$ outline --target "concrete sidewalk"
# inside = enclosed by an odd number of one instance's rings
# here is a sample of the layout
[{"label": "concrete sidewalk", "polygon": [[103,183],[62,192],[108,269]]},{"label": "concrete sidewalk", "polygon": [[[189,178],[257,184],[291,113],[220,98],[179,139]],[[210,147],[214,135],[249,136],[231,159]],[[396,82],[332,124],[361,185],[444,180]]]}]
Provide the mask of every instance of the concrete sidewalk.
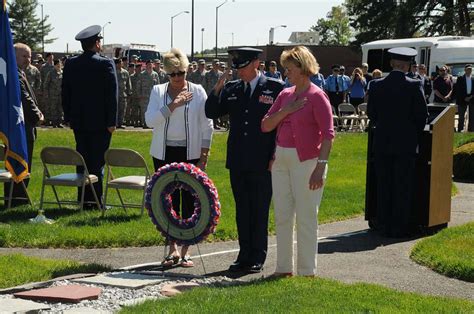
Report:
[{"label": "concrete sidewalk", "polygon": [[[474,300],[474,284],[442,276],[425,267],[418,265],[409,258],[411,249],[418,239],[397,240],[384,238],[368,231],[367,223],[361,217],[345,221],[321,225],[319,229],[318,270],[319,276],[349,283],[364,282],[377,284],[403,291],[410,291],[431,295],[455,297]],[[138,264],[159,262],[165,253],[165,247],[151,247],[99,249],[42,249],[0,248],[0,254],[13,253],[22,253],[26,255],[57,259],[71,259],[83,262],[105,263],[117,268]],[[200,275],[207,274],[213,276],[223,275],[236,278],[236,276],[226,271],[238,253],[238,242],[203,243],[199,248],[202,258],[194,256],[195,268],[176,268],[172,271]],[[450,226],[463,224],[474,220],[474,184],[456,183],[460,192],[452,201],[452,210]],[[265,270],[259,274],[241,276],[240,279],[251,280],[272,274],[275,268],[276,256],[275,237],[269,237],[269,250]],[[192,253],[198,256],[198,248],[193,246]]]}]

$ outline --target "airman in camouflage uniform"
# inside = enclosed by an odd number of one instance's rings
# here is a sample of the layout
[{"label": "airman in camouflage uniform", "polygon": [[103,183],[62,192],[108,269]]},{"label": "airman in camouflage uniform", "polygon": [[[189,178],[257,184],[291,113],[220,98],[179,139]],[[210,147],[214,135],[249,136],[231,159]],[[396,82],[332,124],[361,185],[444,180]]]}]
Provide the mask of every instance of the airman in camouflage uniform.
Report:
[{"label": "airman in camouflage uniform", "polygon": [[31,64],[29,64],[25,71],[26,76],[28,81],[30,85],[33,89],[35,93],[35,95],[37,95],[41,88],[41,82],[42,82],[41,78],[41,74],[37,67]]},{"label": "airman in camouflage uniform", "polygon": [[[45,90],[44,85],[46,78],[47,74],[52,71],[54,70],[54,55],[51,53],[47,53],[46,56],[46,63],[44,63],[41,67],[40,71],[41,75],[41,81],[42,83],[39,94],[40,96],[38,100],[39,102],[39,107],[42,112],[45,112],[48,101]],[[48,125],[51,122],[47,116],[45,114],[45,118],[44,125]]]},{"label": "airman in camouflage uniform", "polygon": [[46,119],[51,122],[52,126],[55,127],[62,128],[61,123],[63,114],[61,100],[61,88],[63,72],[61,63],[59,59],[54,60],[54,70],[47,73],[45,81],[43,85],[47,101],[45,104],[45,112],[44,114]]},{"label": "airman in camouflage uniform", "polygon": [[207,72],[205,68],[206,63],[204,59],[200,59],[199,61],[198,59],[198,66],[197,70],[192,73],[190,77],[190,81],[196,84],[199,84],[204,86],[205,82],[205,76]]},{"label": "airman in camouflage uniform", "polygon": [[154,71],[158,74],[160,83],[161,84],[165,83],[169,81],[169,79],[165,71],[161,69],[161,61],[158,59],[157,58],[154,62]]},{"label": "airman in camouflage uniform", "polygon": [[[212,69],[205,74],[204,83],[203,87],[205,88],[207,95],[209,95],[212,91],[214,87],[219,79],[223,74],[224,73],[219,70],[220,66],[220,62],[219,59],[214,59],[212,65]],[[213,119],[213,123],[215,131],[220,129],[219,125],[221,125],[219,119]]]},{"label": "airman in camouflage uniform", "polygon": [[151,91],[154,85],[160,84],[159,76],[153,69],[153,65],[150,59],[146,63],[146,69],[140,73],[138,82],[137,91],[137,96],[139,97],[140,109],[140,119],[141,125],[145,128],[147,128],[145,121],[145,114],[148,104]]},{"label": "airman in camouflage uniform", "polygon": [[130,77],[128,71],[122,68],[122,59],[118,58],[114,60],[116,67],[116,72],[119,90],[119,97],[117,117],[117,128],[123,128],[122,124],[124,124],[124,116],[126,111],[127,105],[127,101],[132,92]]},{"label": "airman in camouflage uniform", "polygon": [[205,89],[208,95],[209,95],[211,91],[212,91],[218,80],[223,73],[219,70],[220,64],[220,63],[219,59],[214,59],[213,61],[212,68],[210,71],[205,74],[205,81],[203,86]]},{"label": "airman in camouflage uniform", "polygon": [[128,115],[129,117],[128,124],[132,126],[139,126],[140,114],[140,106],[138,94],[137,95],[138,89],[138,82],[140,77],[141,69],[141,64],[134,64],[135,68],[134,67],[134,72],[130,77],[131,84],[132,88],[132,94],[130,98],[129,105],[127,109]]}]

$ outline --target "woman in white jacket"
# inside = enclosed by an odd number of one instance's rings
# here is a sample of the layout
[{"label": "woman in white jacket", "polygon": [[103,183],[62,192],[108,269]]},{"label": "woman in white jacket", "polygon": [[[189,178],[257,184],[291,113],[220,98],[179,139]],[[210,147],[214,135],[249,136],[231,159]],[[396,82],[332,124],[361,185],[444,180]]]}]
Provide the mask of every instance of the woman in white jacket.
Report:
[{"label": "woman in white jacket", "polygon": [[[163,56],[164,69],[169,78],[169,82],[164,84],[156,85],[152,89],[148,106],[145,116],[146,124],[153,128],[153,136],[150,150],[153,160],[155,171],[165,165],[174,162],[185,162],[194,164],[205,170],[211,144],[213,129],[212,120],[206,118],[204,108],[207,96],[203,87],[185,80],[189,62],[186,56],[179,50],[174,48]],[[169,266],[180,263],[184,267],[190,267],[194,265],[188,254],[188,246],[183,246],[180,253],[175,242],[171,242],[169,254],[164,259],[163,266]],[[192,196],[188,191],[178,190],[172,195],[173,207],[177,212],[180,207],[180,196],[182,196],[181,217],[185,219],[190,217],[194,211],[194,201]]]}]

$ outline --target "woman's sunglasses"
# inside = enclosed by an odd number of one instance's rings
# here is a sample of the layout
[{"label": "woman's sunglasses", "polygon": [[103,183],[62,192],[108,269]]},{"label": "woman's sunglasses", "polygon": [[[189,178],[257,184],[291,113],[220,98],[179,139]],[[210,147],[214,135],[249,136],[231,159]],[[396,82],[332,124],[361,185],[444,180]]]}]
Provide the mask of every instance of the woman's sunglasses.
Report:
[{"label": "woman's sunglasses", "polygon": [[181,71],[179,72],[168,73],[167,75],[171,77],[182,76],[186,73],[183,71]]}]

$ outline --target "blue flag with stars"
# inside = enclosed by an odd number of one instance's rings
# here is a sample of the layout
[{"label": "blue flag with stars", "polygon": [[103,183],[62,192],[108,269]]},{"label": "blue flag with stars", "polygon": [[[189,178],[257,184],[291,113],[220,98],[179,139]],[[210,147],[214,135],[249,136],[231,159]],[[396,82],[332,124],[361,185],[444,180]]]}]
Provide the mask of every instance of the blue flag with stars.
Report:
[{"label": "blue flag with stars", "polygon": [[28,160],[26,138],[23,113],[20,94],[20,90],[17,66],[14,46],[6,6],[6,0],[1,0],[0,11],[0,140],[6,145],[6,154],[5,165],[12,175],[15,182],[19,182],[23,180],[28,173]]}]

